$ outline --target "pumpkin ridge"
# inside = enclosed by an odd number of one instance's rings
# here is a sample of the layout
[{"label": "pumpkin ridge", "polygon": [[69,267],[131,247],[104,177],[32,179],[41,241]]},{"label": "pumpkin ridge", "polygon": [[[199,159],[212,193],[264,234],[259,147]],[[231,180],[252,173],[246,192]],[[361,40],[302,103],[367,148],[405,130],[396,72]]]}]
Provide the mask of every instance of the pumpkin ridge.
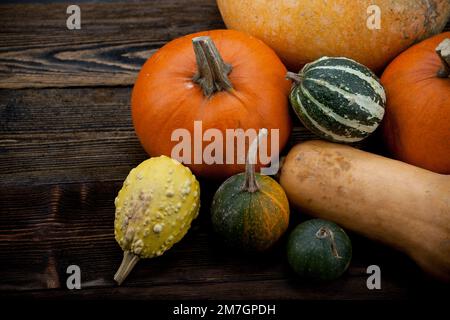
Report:
[{"label": "pumpkin ridge", "polygon": [[362,123],[358,118],[349,116],[352,114],[348,113],[349,117],[347,118],[343,117],[337,112],[336,112],[328,106],[321,102],[315,99],[309,91],[305,88],[301,86],[301,90],[305,97],[312,102],[312,104],[319,106],[319,110],[323,112],[323,113],[342,125],[346,126],[361,132],[371,132],[375,131],[378,126],[377,122],[371,125]]},{"label": "pumpkin ridge", "polygon": [[315,134],[317,135],[320,134],[320,131],[316,129],[312,123],[306,118],[308,116],[303,114],[304,107],[303,107],[301,102],[300,99],[299,90],[301,90],[297,87],[292,90],[290,94],[290,99],[295,113],[298,117],[304,126]]},{"label": "pumpkin ridge", "polygon": [[277,205],[286,216],[290,215],[289,214],[283,205],[279,200],[274,197],[273,197],[264,190],[262,189],[264,188],[260,188],[260,190],[257,190],[260,192]]},{"label": "pumpkin ridge", "polygon": [[[162,125],[158,131],[159,132],[169,132],[168,128],[172,127],[174,122],[174,119],[177,119],[181,113],[181,115],[186,113],[186,108],[182,106],[188,101],[188,95],[186,92],[176,103],[175,112],[171,112],[166,120],[162,122],[156,122],[156,126],[158,123]],[[192,160],[194,155],[192,153],[191,158],[191,162]],[[171,136],[167,138],[171,141]],[[167,156],[171,156],[169,153]],[[152,126],[154,125],[153,121]],[[192,125],[194,125],[193,122]],[[163,113],[165,112],[160,112]]]},{"label": "pumpkin ridge", "polygon": [[323,127],[323,126],[313,119],[304,106],[301,101],[302,99],[299,93],[300,89],[295,89],[296,101],[295,105],[298,107],[294,110],[300,112],[298,114],[300,119],[305,126],[314,133],[319,136],[324,135],[328,136],[331,140],[338,141],[352,142],[356,142],[362,140],[358,137],[353,137],[339,136],[327,129]]},{"label": "pumpkin ridge", "polygon": [[364,106],[366,104],[372,107],[376,112],[374,116],[378,118],[378,119],[382,119],[384,114],[384,108],[383,108],[372,100],[366,96],[358,95],[359,94],[354,94],[348,91],[335,86],[323,80],[313,79],[308,78],[303,81],[305,82],[310,81],[315,83],[326,87],[330,90],[340,94],[341,95],[350,102],[361,102],[357,104],[359,105],[368,112],[371,110]]},{"label": "pumpkin ridge", "polygon": [[355,60],[350,59],[345,57],[329,57],[325,56],[315,61],[310,63],[308,70],[318,67],[332,67],[337,66],[345,67],[354,68],[368,77],[378,78],[374,73],[363,64]]},{"label": "pumpkin ridge", "polygon": [[[251,224],[254,229],[250,234],[250,239],[251,243],[255,242],[255,241],[259,242],[258,247],[262,247],[267,248],[273,245],[276,239],[287,229],[287,224],[285,228],[283,219],[281,219],[274,221],[273,217],[271,213],[276,212],[280,207],[272,202],[270,198],[262,198],[255,193],[252,194],[251,209],[255,214],[260,215],[260,219],[252,219]],[[272,234],[272,238],[271,241],[267,241],[265,234]],[[270,221],[273,224],[269,224]]]},{"label": "pumpkin ridge", "polygon": [[[290,96],[291,102],[295,113],[306,128],[318,136],[320,136],[321,133],[309,119],[308,114],[306,114],[306,111],[303,106],[298,91],[301,89],[297,88],[294,88],[291,93]],[[334,139],[331,136],[324,132],[323,134],[328,137],[332,140]]]},{"label": "pumpkin ridge", "polygon": [[305,75],[311,78],[319,78],[346,91],[344,87],[351,87],[352,91],[350,92],[354,94],[358,93],[365,96],[374,96],[374,101],[378,103],[386,103],[386,98],[384,90],[380,83],[372,77],[367,76],[361,72],[348,67],[344,67],[337,65],[333,66],[320,66],[309,69]]},{"label": "pumpkin ridge", "polygon": [[302,99],[302,104],[305,109],[308,113],[309,117],[321,125],[319,129],[325,129],[339,136],[346,137],[353,137],[361,139],[365,137],[376,129],[369,131],[365,131],[358,129],[353,128],[342,123],[341,123],[332,117],[327,115],[320,107],[320,105],[317,105],[307,98],[301,95],[300,99]]},{"label": "pumpkin ridge", "polygon": [[[246,110],[247,114],[251,115],[254,113],[256,113],[261,121],[263,118],[256,107],[253,111],[253,107],[251,110],[250,108],[252,106],[247,105],[239,95],[239,93],[237,90],[233,90],[229,92],[233,98],[237,99],[242,107]],[[256,128],[254,129],[258,129],[260,128]]]},{"label": "pumpkin ridge", "polygon": [[361,122],[366,125],[379,124],[380,120],[369,110],[363,109],[354,99],[350,99],[347,97],[345,92],[338,92],[332,91],[327,87],[325,87],[312,81],[304,81],[300,87],[302,92],[306,90],[308,91],[309,95],[313,96],[319,103],[326,106],[335,113],[349,120]]}]

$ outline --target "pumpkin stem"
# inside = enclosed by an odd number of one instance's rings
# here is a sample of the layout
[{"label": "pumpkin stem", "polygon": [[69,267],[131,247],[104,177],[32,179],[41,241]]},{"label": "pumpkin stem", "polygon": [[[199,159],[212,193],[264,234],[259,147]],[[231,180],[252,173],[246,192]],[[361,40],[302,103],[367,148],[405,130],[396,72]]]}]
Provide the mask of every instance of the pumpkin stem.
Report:
[{"label": "pumpkin stem", "polygon": [[264,128],[259,131],[258,136],[252,142],[249,149],[246,161],[245,176],[245,180],[243,188],[245,190],[252,193],[258,191],[259,187],[256,180],[255,171],[255,165],[257,161],[257,152],[259,141],[268,134],[268,130]]},{"label": "pumpkin stem", "polygon": [[231,90],[233,87],[228,77],[228,76],[232,70],[232,66],[224,62],[213,41],[209,36],[200,36],[202,37],[197,37],[192,40],[197,63],[198,73],[193,76],[193,81],[201,86],[202,89],[205,96],[209,97],[216,92],[227,90]]},{"label": "pumpkin stem", "polygon": [[440,58],[443,64],[443,68],[438,72],[438,77],[443,78],[449,78],[450,76],[450,38],[447,38],[439,44],[440,45],[436,48],[436,52]]},{"label": "pumpkin stem", "polygon": [[337,250],[337,246],[335,241],[334,234],[329,228],[325,227],[322,227],[317,231],[316,236],[317,238],[322,239],[327,238],[330,240],[331,248],[333,254],[337,259],[341,259],[342,258],[339,254]]},{"label": "pumpkin stem", "polygon": [[287,79],[291,80],[296,83],[298,84],[302,82],[303,82],[303,76],[300,74],[299,74],[292,72],[287,72],[286,77]]},{"label": "pumpkin stem", "polygon": [[139,257],[129,251],[124,251],[123,259],[121,264],[114,277],[114,279],[120,286],[122,283],[126,278],[139,260]]}]

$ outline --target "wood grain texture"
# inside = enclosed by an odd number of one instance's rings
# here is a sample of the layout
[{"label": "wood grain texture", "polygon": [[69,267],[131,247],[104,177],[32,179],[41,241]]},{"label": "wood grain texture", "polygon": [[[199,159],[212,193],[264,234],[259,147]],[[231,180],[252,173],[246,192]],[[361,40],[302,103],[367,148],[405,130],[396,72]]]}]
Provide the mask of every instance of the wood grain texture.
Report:
[{"label": "wood grain texture", "polygon": [[132,127],[131,114],[129,105],[131,88],[73,89],[16,90],[18,91],[0,90],[0,165],[1,185],[40,184],[97,181],[118,181],[124,179],[129,170],[147,157],[141,147]]},{"label": "wood grain texture", "polygon": [[[284,252],[285,237],[274,251],[264,256],[246,256],[227,250],[210,230],[209,209],[212,196],[219,184],[202,180],[202,211],[186,237],[162,257],[140,262],[122,288],[115,286],[112,277],[120,262],[122,253],[115,241],[113,232],[114,198],[129,170],[147,157],[134,133],[130,115],[131,86],[141,65],[152,52],[168,41],[184,34],[202,30],[224,27],[213,0],[184,1],[180,0],[82,2],[82,32],[66,30],[65,25],[67,3],[57,1],[47,4],[0,5],[0,179],[0,297],[16,297],[70,299],[383,299],[429,298],[449,296],[450,288],[430,280],[405,256],[383,246],[352,234],[354,257],[350,269],[343,278],[328,284],[305,283],[296,278],[286,263]],[[373,263],[382,268],[382,291],[369,291],[366,287],[366,267]],[[82,273],[82,290],[66,290],[66,268],[72,264],[80,265]],[[290,144],[315,137],[297,123]],[[291,228],[306,217],[299,211],[292,213]],[[375,135],[367,146],[372,150],[382,151]]]},{"label": "wood grain texture", "polygon": [[129,1],[100,3],[81,3],[81,30],[68,30],[66,24],[68,3],[4,5],[0,5],[0,19],[2,26],[0,30],[0,88],[29,88],[81,86],[125,86],[133,84],[140,67],[151,54],[165,43],[180,36],[198,31],[224,27],[214,0],[202,0],[190,1],[187,6],[185,1],[152,0],[133,2]]}]

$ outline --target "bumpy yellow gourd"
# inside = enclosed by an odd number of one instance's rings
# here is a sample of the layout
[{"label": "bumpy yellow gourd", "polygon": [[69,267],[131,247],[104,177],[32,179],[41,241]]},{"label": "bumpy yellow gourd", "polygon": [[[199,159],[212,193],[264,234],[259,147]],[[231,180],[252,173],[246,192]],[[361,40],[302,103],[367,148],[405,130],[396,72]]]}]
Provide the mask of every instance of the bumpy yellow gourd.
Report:
[{"label": "bumpy yellow gourd", "polygon": [[200,190],[199,183],[189,169],[177,161],[165,156],[147,159],[135,168],[131,170],[115,200],[116,211],[115,220],[115,238],[124,251],[124,258],[114,278],[120,285],[140,258],[151,258],[161,255],[184,237],[190,227],[192,220],[198,216],[200,204]]}]

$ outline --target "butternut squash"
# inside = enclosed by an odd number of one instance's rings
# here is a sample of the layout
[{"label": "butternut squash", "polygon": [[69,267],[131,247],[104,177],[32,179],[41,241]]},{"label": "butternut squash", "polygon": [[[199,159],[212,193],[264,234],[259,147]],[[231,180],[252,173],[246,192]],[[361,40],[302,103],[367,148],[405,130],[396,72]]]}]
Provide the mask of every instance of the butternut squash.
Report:
[{"label": "butternut squash", "polygon": [[382,242],[406,253],[426,272],[439,279],[450,282],[450,176],[437,174],[411,165],[358,150],[348,146],[320,141],[309,141],[294,147],[287,156],[281,170],[280,181],[292,205],[316,217],[333,221],[345,228],[354,231],[374,240]]}]

